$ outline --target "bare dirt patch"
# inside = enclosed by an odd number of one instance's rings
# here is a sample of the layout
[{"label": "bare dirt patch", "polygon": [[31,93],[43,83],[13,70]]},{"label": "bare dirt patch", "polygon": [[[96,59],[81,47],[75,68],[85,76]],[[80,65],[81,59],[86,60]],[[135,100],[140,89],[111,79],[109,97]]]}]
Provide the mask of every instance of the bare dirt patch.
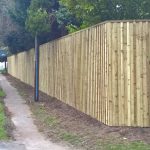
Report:
[{"label": "bare dirt patch", "polygon": [[55,98],[48,96],[40,91],[40,103],[34,103],[33,101],[34,91],[32,87],[25,84],[14,78],[10,76],[7,76],[8,81],[15,87],[17,88],[19,92],[23,97],[26,101],[26,102],[30,107],[33,113],[35,118],[35,122],[41,132],[44,132],[47,137],[56,142],[64,142],[77,148],[87,149],[94,150],[99,149],[103,149],[103,145],[114,143],[129,143],[135,141],[142,141],[145,143],[150,144],[150,128],[143,128],[121,127],[111,127],[107,126],[100,122],[84,114],[65,104]]}]

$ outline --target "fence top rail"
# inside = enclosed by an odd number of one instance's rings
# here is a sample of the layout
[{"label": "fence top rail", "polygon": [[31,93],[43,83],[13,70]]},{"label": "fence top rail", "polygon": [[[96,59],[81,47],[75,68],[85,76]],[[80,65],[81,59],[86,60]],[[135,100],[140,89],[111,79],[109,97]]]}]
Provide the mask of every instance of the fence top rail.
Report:
[{"label": "fence top rail", "polygon": [[[75,32],[61,37],[54,40],[48,42],[40,45],[40,47],[48,43],[52,43],[59,40],[69,37],[84,31],[91,29],[100,25],[104,25],[108,23],[127,23],[128,22],[132,23],[136,22],[134,23],[143,22],[150,22],[150,19],[135,19],[133,20],[109,20],[102,22],[98,23],[94,25],[81,30]],[[22,51],[24,52],[19,52],[21,53],[26,52],[28,51]],[[19,54],[18,52],[17,54],[13,54],[15,55]],[[12,55],[8,57],[14,56]],[[32,47],[30,50],[33,49]]]}]

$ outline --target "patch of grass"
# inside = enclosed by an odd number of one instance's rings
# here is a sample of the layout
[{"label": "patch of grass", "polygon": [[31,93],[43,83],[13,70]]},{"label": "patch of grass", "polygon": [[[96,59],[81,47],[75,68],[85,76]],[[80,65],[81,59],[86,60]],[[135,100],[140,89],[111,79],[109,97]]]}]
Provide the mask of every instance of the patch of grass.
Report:
[{"label": "patch of grass", "polygon": [[7,140],[8,138],[8,137],[5,126],[6,124],[6,117],[4,111],[4,107],[2,103],[1,102],[0,100],[0,140]]},{"label": "patch of grass", "polygon": [[2,98],[6,96],[3,90],[1,88],[0,90],[0,97]]},{"label": "patch of grass", "polygon": [[8,140],[9,138],[9,136],[7,132],[7,122],[8,122],[5,112],[5,108],[4,104],[3,99],[6,95],[2,89],[0,87],[0,140]]},{"label": "patch of grass", "polygon": [[71,133],[65,132],[60,134],[60,138],[65,141],[68,142],[73,145],[77,145],[81,143],[82,141],[80,137]]},{"label": "patch of grass", "polygon": [[34,116],[35,114],[37,118],[41,120],[39,121],[43,122],[41,123],[49,127],[53,127],[58,126],[56,125],[60,122],[59,121],[56,117],[52,116],[51,116],[48,114],[47,113],[44,106],[37,104],[39,105],[35,104],[36,106],[35,105],[33,112],[34,112]]},{"label": "patch of grass", "polygon": [[53,127],[57,126],[58,122],[58,121],[55,117],[51,116],[47,116],[44,120],[44,122],[45,122],[47,126]]},{"label": "patch of grass", "polygon": [[142,142],[130,142],[132,143],[122,144],[106,144],[102,143],[101,145],[100,142],[98,146],[97,144],[97,150],[150,150],[150,145],[146,144]]}]

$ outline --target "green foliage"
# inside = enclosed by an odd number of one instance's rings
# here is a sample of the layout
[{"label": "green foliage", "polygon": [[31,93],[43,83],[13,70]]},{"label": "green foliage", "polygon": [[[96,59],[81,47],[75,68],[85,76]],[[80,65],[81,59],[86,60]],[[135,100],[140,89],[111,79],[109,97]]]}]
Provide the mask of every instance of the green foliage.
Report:
[{"label": "green foliage", "polygon": [[49,17],[47,12],[45,11],[47,10],[44,10],[40,8],[41,9],[36,10],[32,9],[34,10],[30,9],[28,11],[28,17],[26,21],[26,27],[28,30],[29,31],[34,35],[38,35],[43,32],[48,32],[48,31],[50,27],[48,20]]},{"label": "green foliage", "polygon": [[57,20],[57,21],[59,24],[60,25],[69,25],[74,24],[74,25],[79,23],[77,21],[77,19],[76,21],[75,15],[74,15],[65,7],[61,5],[60,4],[59,11],[58,9],[55,13]]},{"label": "green foliage", "polygon": [[8,8],[9,10],[9,14],[11,18],[15,24],[16,25],[16,29],[13,31],[8,32],[3,39],[3,43],[7,46],[9,47],[9,49],[10,53],[15,54],[22,51],[30,49],[32,46],[33,48],[33,39],[31,35],[27,30],[26,32],[25,25],[25,21],[27,17],[27,8],[29,7],[30,3],[31,0],[15,0],[14,3],[15,3],[15,7],[12,9],[13,8]]},{"label": "green foliage", "polygon": [[9,9],[9,13],[11,17],[17,25],[22,26],[20,27],[24,26],[23,27],[25,26],[25,22],[27,15],[27,8],[29,7],[31,0],[15,0],[15,5],[14,9]]},{"label": "green foliage", "polygon": [[29,50],[32,46],[33,48],[33,41],[34,41],[31,35],[29,34],[31,33],[29,33],[23,29],[19,29],[21,30],[15,31],[8,33],[4,39],[5,46],[6,44],[9,48],[10,53],[15,54],[22,51],[27,50]]},{"label": "green foliage", "polygon": [[104,0],[60,0],[60,3],[64,5],[66,7],[76,16],[77,20],[81,20],[81,26],[85,26],[86,27],[102,21],[109,20],[136,19],[149,19],[150,17],[150,8],[149,10],[150,5],[150,1],[148,0]]},{"label": "green foliage", "polygon": [[71,33],[78,31],[80,28],[74,25],[71,24],[67,26],[66,27],[70,34]]},{"label": "green foliage", "polygon": [[43,9],[47,11],[51,8],[52,5],[50,0],[33,0],[31,1],[30,10],[35,11],[37,11],[37,9],[42,9],[43,11]]},{"label": "green foliage", "polygon": [[[12,20],[15,22],[16,26],[16,30],[12,32],[8,32],[4,38],[3,41],[4,44],[9,47],[9,51],[13,54],[15,54],[19,52],[28,50],[34,46],[34,39],[32,35],[35,34],[33,30],[35,30],[35,28],[37,28],[42,32],[39,37],[39,43],[42,44],[58,37],[60,37],[61,33],[57,23],[54,14],[53,16],[53,11],[54,11],[59,8],[58,1],[59,0],[15,0],[15,5],[14,9],[7,8],[9,9],[9,14]],[[44,20],[46,24],[46,29],[43,25],[43,20]],[[34,28],[31,33],[31,28],[33,28],[33,23],[35,23]],[[28,27],[29,31],[26,31]],[[39,9],[43,8],[42,9],[42,10]],[[42,21],[42,26],[41,24]]]}]

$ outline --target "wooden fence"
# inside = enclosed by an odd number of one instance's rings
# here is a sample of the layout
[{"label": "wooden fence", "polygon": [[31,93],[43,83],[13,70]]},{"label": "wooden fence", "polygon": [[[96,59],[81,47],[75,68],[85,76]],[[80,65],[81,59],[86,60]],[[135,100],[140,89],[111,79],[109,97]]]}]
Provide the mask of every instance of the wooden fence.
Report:
[{"label": "wooden fence", "polygon": [[[108,21],[78,32],[40,46],[40,90],[51,96],[56,98],[73,107],[110,126],[131,126],[150,127],[150,20],[137,21]],[[34,86],[34,48],[29,51],[17,54],[8,58],[8,72],[13,76],[30,85]]]}]

